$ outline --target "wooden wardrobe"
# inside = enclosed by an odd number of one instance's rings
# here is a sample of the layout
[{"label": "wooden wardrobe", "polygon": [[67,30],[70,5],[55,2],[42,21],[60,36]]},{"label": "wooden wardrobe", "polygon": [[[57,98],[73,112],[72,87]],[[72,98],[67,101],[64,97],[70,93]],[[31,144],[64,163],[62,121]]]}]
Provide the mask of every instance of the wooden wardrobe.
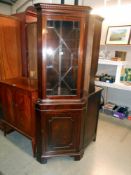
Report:
[{"label": "wooden wardrobe", "polygon": [[[21,45],[20,26],[21,25],[19,19],[15,18],[16,17],[11,17],[3,15],[0,15],[0,80],[3,80],[12,78],[16,77],[20,77],[22,73],[21,69],[22,65],[21,49]],[[0,121],[0,128],[4,128],[3,127]],[[2,93],[1,91],[0,93]],[[1,109],[1,105],[0,107]]]}]

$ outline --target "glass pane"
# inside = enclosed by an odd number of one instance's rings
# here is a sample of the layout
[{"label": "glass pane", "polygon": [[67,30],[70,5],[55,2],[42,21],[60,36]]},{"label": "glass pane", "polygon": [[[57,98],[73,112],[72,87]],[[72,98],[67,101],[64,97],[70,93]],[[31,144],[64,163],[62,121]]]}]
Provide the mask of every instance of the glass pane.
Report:
[{"label": "glass pane", "polygon": [[58,95],[62,96],[63,95],[76,95],[77,93],[77,84],[78,64],[78,51],[79,47],[80,31],[80,23],[75,21],[54,21],[52,20],[47,22],[47,39],[45,53],[46,51],[46,58],[47,64],[46,62],[47,79],[47,83],[46,87],[47,95]]}]

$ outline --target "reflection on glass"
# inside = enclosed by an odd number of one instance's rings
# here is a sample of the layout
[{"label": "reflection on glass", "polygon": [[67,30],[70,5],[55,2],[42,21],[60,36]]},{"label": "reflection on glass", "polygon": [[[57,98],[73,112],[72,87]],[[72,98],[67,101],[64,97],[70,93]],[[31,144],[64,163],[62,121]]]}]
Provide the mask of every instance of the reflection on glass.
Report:
[{"label": "reflection on glass", "polygon": [[78,52],[80,33],[80,26],[79,22],[73,21],[48,21],[47,24],[47,39],[46,48],[44,52],[46,55],[46,63],[47,79],[47,83],[46,87],[47,95],[61,95],[59,96],[66,95],[76,95],[77,93],[77,84],[78,64]]}]

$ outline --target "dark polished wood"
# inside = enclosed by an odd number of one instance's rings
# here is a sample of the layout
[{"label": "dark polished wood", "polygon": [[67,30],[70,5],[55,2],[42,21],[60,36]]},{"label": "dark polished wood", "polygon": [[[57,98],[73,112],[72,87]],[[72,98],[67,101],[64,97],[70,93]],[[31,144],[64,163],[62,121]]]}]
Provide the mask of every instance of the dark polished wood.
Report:
[{"label": "dark polished wood", "polygon": [[10,127],[16,130],[32,140],[32,146],[34,155],[35,153],[36,146],[35,131],[35,118],[34,109],[35,103],[37,99],[37,80],[34,80],[26,78],[22,78],[18,77],[20,78],[9,79],[9,80],[0,81],[0,91],[2,92],[0,96],[0,102],[2,110],[3,115],[2,117],[2,121],[4,124],[4,128],[5,136],[7,132],[7,128]]},{"label": "dark polished wood", "polygon": [[103,18],[99,16],[95,15],[91,15],[89,21],[90,25],[88,33],[91,37],[93,35],[92,41],[90,39],[90,42],[92,42],[92,48],[91,51],[92,51],[91,56],[91,62],[90,77],[89,93],[91,93],[95,91],[95,76],[97,72],[98,65],[97,62],[98,64],[99,55],[100,43],[101,35],[101,31]]},{"label": "dark polished wood", "polygon": [[95,91],[94,92],[89,94],[88,99],[87,112],[85,114],[85,118],[84,135],[84,147],[86,147],[92,140],[94,141],[96,140],[97,128],[98,122],[99,110],[100,106],[101,92],[102,89],[98,87],[95,87]]}]

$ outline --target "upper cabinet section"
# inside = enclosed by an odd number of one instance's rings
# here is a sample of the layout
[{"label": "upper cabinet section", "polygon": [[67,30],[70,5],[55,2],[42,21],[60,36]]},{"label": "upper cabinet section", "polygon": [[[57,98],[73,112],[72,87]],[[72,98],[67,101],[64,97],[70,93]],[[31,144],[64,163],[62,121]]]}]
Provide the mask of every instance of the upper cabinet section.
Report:
[{"label": "upper cabinet section", "polygon": [[37,11],[38,23],[37,21],[38,41],[38,81],[41,86],[39,86],[39,95],[40,99],[53,98],[57,98],[61,99],[68,98],[82,98],[83,88],[84,73],[85,65],[84,66],[86,55],[87,33],[90,8],[91,7],[75,6],[67,5],[45,4],[36,4],[35,6]]},{"label": "upper cabinet section", "polygon": [[20,25],[20,21],[13,17],[8,16],[0,15],[0,75],[1,73],[0,78],[2,79],[6,79],[13,78],[21,76],[21,42],[20,31],[21,33]]},{"label": "upper cabinet section", "polygon": [[47,95],[77,95],[77,84],[78,64],[78,58],[79,52],[78,54],[79,49],[80,35],[80,23],[81,22],[77,21],[48,20],[46,29],[47,33],[47,37],[45,49],[46,64],[47,80],[46,87],[46,91]]}]

